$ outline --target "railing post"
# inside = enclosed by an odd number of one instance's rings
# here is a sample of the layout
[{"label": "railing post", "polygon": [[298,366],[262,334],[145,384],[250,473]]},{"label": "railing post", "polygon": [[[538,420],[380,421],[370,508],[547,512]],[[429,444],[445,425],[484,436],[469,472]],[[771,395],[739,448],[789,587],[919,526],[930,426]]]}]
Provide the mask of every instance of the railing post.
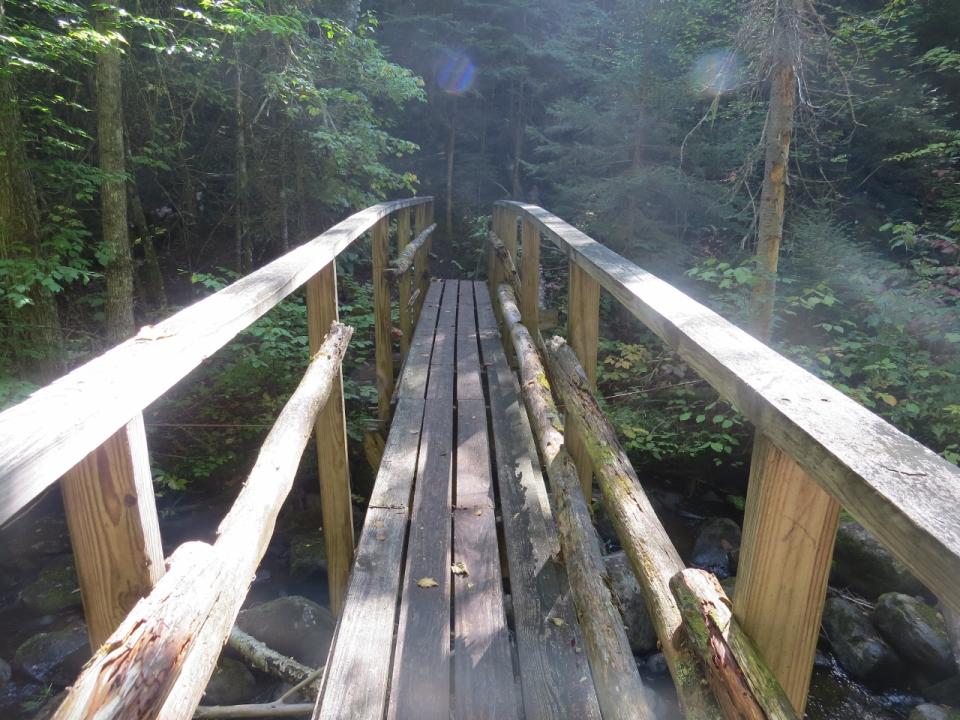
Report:
[{"label": "railing post", "polygon": [[[412,293],[413,277],[416,272],[416,263],[399,277],[399,322],[401,334],[400,341],[401,356],[405,358],[409,349],[410,341],[413,331],[413,323],[411,310],[409,306]],[[410,208],[404,208],[399,211],[397,222],[397,254],[401,253],[410,242],[412,234]]]},{"label": "railing post", "polygon": [[[432,247],[432,235],[419,249],[414,260],[414,285],[420,292],[414,324],[419,320],[419,316],[430,284],[429,259],[430,248]],[[414,234],[418,235],[433,222],[433,203],[431,201],[417,206],[415,212],[415,223]]]},{"label": "railing post", "polygon": [[393,360],[391,330],[391,310],[390,287],[384,272],[389,263],[389,218],[384,218],[375,225],[372,232],[372,260],[375,333],[375,359],[378,399],[378,418],[381,430],[385,430],[389,419],[390,403],[393,390]]},{"label": "railing post", "polygon": [[521,315],[524,324],[531,333],[535,334],[539,329],[539,289],[540,237],[538,228],[530,220],[524,219],[522,223],[522,254],[520,274],[521,278],[521,297],[519,298]]},{"label": "railing post", "polygon": [[[342,377],[342,371],[338,369],[328,400],[318,413],[315,428],[321,501],[321,519],[327,559],[327,571],[331,610],[335,617],[339,615],[346,593],[354,549],[354,539],[350,481]],[[311,358],[318,351],[333,322],[339,320],[336,269],[336,261],[332,261],[307,282],[306,291],[309,346]]]},{"label": "railing post", "polygon": [[755,644],[782,686],[798,714],[803,714],[810,682],[840,508],[839,504],[788,456],[758,431],[755,437],[745,511],[745,518],[734,600],[734,614],[743,629]]},{"label": "railing post", "polygon": [[143,417],[139,414],[62,477],[61,486],[91,647],[96,649],[109,637],[140,598],[146,595],[164,573],[164,561]]},{"label": "railing post", "polygon": [[[502,279],[502,273],[500,270],[500,264],[492,246],[487,244],[487,259],[488,263],[487,274],[490,297],[496,299],[498,287]],[[504,208],[498,206],[494,206],[492,216],[491,228],[493,233],[502,240]],[[494,309],[499,304],[494,302]]]},{"label": "railing post", "polygon": [[[600,287],[599,282],[580,267],[571,258],[569,266],[568,311],[568,340],[586,374],[592,389],[596,389],[597,369],[597,356],[599,336],[599,309]],[[587,452],[583,445],[575,423],[567,423],[566,442],[577,467],[584,496],[589,500],[592,496],[592,469]]]}]

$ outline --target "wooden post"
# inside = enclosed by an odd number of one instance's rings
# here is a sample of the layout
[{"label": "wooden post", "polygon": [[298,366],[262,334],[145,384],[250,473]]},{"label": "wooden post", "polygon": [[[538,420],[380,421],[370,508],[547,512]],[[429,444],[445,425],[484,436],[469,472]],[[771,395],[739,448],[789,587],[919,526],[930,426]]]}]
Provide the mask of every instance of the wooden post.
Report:
[{"label": "wooden post", "polygon": [[[597,357],[599,334],[599,307],[600,285],[597,281],[571,259],[569,266],[568,311],[568,340],[586,374],[592,390],[596,389],[597,369]],[[581,484],[585,497],[589,500],[592,496],[592,470],[588,455],[584,448],[576,423],[568,423],[567,441],[568,449],[577,466]]]},{"label": "wooden post", "polygon": [[540,237],[538,228],[528,219],[523,219],[522,224],[521,293],[520,307],[523,323],[535,334],[539,326],[539,274],[540,252]]},{"label": "wooden post", "polygon": [[384,218],[375,225],[372,232],[373,299],[374,305],[375,337],[375,358],[378,400],[378,418],[381,430],[385,431],[389,420],[390,404],[394,384],[391,330],[391,310],[390,287],[384,272],[389,262],[389,229],[388,218]]},{"label": "wooden post", "polygon": [[[331,610],[335,617],[339,615],[345,595],[354,551],[354,537],[347,441],[342,379],[342,372],[338,368],[329,399],[319,412],[315,427],[321,501],[322,526],[327,559],[327,570]],[[338,321],[338,307],[336,261],[332,261],[306,283],[307,316],[310,356],[315,356],[333,322]]]},{"label": "wooden post", "polygon": [[164,561],[143,417],[139,414],[62,477],[61,486],[91,647],[96,649],[110,636],[141,597],[145,597],[164,572]]},{"label": "wooden post", "polygon": [[[413,331],[412,311],[409,305],[412,292],[413,276],[416,271],[415,264],[411,269],[404,273],[398,278],[399,294],[399,322],[401,334],[400,343],[401,356],[405,358],[409,349],[410,341]],[[397,222],[397,254],[401,253],[410,242],[412,235],[410,208],[405,208],[399,211]]]},{"label": "wooden post", "polygon": [[803,715],[812,669],[840,508],[839,504],[770,440],[758,432],[755,439],[746,503],[743,536],[734,600],[734,614],[746,634],[752,639],[784,689],[798,715]]},{"label": "wooden post", "polygon": [[[413,286],[420,291],[416,303],[416,314],[414,326],[418,320],[430,284],[429,261],[429,254],[432,240],[424,244],[417,252],[414,264]],[[433,203],[429,202],[415,206],[415,219],[414,234],[418,235],[433,223]]]}]

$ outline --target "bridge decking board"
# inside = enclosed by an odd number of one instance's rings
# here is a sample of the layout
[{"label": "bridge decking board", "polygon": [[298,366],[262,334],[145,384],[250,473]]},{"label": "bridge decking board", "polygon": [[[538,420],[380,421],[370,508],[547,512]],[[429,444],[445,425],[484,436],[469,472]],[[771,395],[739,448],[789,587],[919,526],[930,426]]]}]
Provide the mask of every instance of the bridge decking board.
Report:
[{"label": "bridge decking board", "polygon": [[[563,568],[548,498],[515,375],[506,364],[486,287],[480,283],[445,281],[431,284],[398,386],[396,410],[358,548],[345,603],[331,650],[314,720],[341,717],[401,720],[408,718],[599,718],[595,691]],[[505,594],[497,527],[495,482],[499,485],[511,595]],[[512,601],[515,647],[506,619]],[[452,575],[451,564],[462,563],[468,575]]]}]

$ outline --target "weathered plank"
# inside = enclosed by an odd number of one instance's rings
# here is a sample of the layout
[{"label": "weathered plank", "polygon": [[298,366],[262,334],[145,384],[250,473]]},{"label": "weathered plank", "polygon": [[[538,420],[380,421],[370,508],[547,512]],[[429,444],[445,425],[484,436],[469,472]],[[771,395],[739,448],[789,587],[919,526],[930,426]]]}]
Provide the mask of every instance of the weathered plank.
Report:
[{"label": "weathered plank", "polygon": [[443,283],[435,282],[430,287],[411,341],[410,349],[405,359],[397,389],[397,398],[421,398],[425,396],[438,314],[443,287]]},{"label": "weathered plank", "polygon": [[426,402],[411,516],[388,715],[391,720],[403,720],[414,717],[426,720],[450,720],[450,674],[451,512],[453,429],[453,406],[450,398]]},{"label": "weathered plank", "polygon": [[372,275],[374,315],[374,342],[376,377],[378,400],[378,417],[381,427],[385,432],[390,413],[390,403],[394,388],[393,365],[393,351],[390,286],[384,274],[389,258],[389,223],[385,218],[374,226],[372,234]]},{"label": "weathered plank", "polygon": [[338,629],[328,657],[322,690],[314,715],[315,719],[332,720],[345,717],[382,718],[386,706],[403,557],[424,407],[424,399],[399,399],[395,412],[389,437],[361,534]]},{"label": "weathered plank", "polygon": [[[571,260],[569,264],[568,335],[570,345],[580,362],[591,388],[595,388],[597,373],[597,357],[599,337],[599,310],[600,286],[598,282]],[[582,488],[586,497],[590,497],[592,493],[592,470],[589,458],[580,435],[580,430],[574,422],[567,430],[567,439],[568,449],[577,466]]]},{"label": "weathered plank", "polygon": [[559,562],[560,548],[529,422],[519,399],[519,384],[507,365],[486,285],[477,282],[474,287],[482,359],[488,379],[497,482],[499,487],[514,614],[515,631],[525,717],[538,720],[573,718],[599,719],[600,714],[593,682],[563,565]]},{"label": "weathered plank", "polygon": [[515,210],[534,221],[546,236],[682,357],[725,398],[735,404],[756,426],[805,470],[949,606],[960,611],[960,470],[876,415],[671,286],[648,273],[541,208],[517,203],[509,203]]},{"label": "weathered plank", "polygon": [[[401,335],[399,340],[400,344],[401,358],[405,358],[408,353],[414,328],[413,315],[410,305],[412,290],[412,273],[404,271],[398,275],[398,316]],[[410,208],[406,208],[397,213],[397,247],[398,259],[403,257],[411,238],[412,232],[412,220]]]},{"label": "weathered plank", "polygon": [[[332,613],[338,615],[345,595],[354,549],[353,515],[342,378],[342,370],[338,368],[329,401],[321,408],[317,418],[315,433],[321,501],[321,517],[327,561],[327,574]],[[330,325],[339,320],[338,307],[336,261],[330,263],[307,283],[306,296],[309,349],[311,356],[317,352]]]},{"label": "weathered plank", "polygon": [[433,352],[431,358],[427,394],[427,399],[449,399],[451,406],[455,390],[454,374],[455,376],[456,325],[458,298],[458,281],[446,279],[443,283],[443,293],[435,333]]},{"label": "weathered plank", "polygon": [[138,335],[31,395],[25,402],[0,413],[0,436],[5,440],[0,452],[0,524],[10,517],[199,364],[313,276],[381,219],[402,208],[425,205],[430,198],[411,198],[377,205],[351,216],[329,230],[259,270],[152,327],[144,328]]},{"label": "weathered plank", "polygon": [[506,619],[494,507],[485,401],[481,399],[457,399],[456,506],[453,519],[454,547],[453,605],[454,617],[454,717],[496,720],[518,717],[519,696],[515,681]]},{"label": "weathered plank", "polygon": [[147,594],[164,573],[164,560],[145,431],[142,415],[137,416],[66,474],[61,485],[91,648],[97,648],[114,632],[139,599]]},{"label": "weathered plank", "polygon": [[539,309],[540,239],[539,230],[530,220],[523,220],[521,224],[521,264],[520,273],[522,281],[521,293],[519,297],[520,309],[524,324],[531,328],[539,328]]},{"label": "weathered plank", "polygon": [[482,382],[473,291],[473,282],[461,282],[459,288],[459,299],[457,328],[456,361],[457,395],[458,401],[484,398]]},{"label": "weathered plank", "polygon": [[734,612],[740,624],[762,653],[799,715],[803,715],[812,671],[840,510],[839,504],[807,475],[799,466],[758,432],[755,441],[746,501],[743,539],[734,598]]}]

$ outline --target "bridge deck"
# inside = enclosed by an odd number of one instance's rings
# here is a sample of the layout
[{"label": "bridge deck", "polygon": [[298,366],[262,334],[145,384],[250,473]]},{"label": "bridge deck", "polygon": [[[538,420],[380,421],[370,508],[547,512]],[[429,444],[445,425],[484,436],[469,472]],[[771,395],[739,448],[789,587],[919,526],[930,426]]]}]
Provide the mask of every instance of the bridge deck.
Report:
[{"label": "bridge deck", "polygon": [[506,364],[486,285],[449,279],[431,284],[397,390],[394,418],[357,551],[345,603],[329,658],[315,718],[436,718],[599,718],[597,700],[566,578],[544,481],[515,375]]}]

